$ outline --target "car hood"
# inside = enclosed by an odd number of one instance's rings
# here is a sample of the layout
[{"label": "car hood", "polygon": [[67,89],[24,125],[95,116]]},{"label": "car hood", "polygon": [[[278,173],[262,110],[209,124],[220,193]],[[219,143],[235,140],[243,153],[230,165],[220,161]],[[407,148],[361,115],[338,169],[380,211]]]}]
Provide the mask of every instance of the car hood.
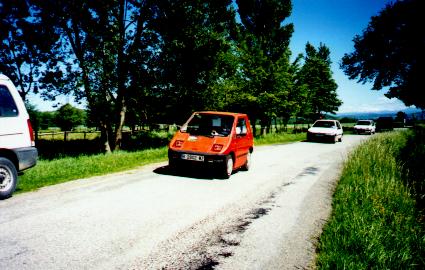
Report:
[{"label": "car hood", "polygon": [[333,133],[331,134],[336,134],[337,130],[338,129],[330,128],[314,127],[310,127],[312,128],[308,129],[308,132],[315,133],[329,134]]},{"label": "car hood", "polygon": [[[170,142],[170,148],[174,150],[181,151],[185,151],[201,153],[213,153],[215,154],[224,152],[228,147],[230,140],[230,135],[226,137],[212,136],[191,135],[188,133],[178,132]],[[220,152],[216,152],[212,151],[213,144],[220,144],[224,146]],[[184,142],[181,147],[175,147],[173,146],[176,140],[180,140]]]},{"label": "car hood", "polygon": [[357,129],[370,129],[373,127],[370,125],[355,125],[354,128]]}]

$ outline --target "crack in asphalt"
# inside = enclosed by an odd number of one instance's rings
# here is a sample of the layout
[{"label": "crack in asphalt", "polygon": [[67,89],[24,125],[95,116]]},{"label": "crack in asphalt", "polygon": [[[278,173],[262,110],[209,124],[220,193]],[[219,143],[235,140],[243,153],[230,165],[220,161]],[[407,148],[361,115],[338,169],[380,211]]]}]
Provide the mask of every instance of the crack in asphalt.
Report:
[{"label": "crack in asphalt", "polygon": [[259,202],[256,207],[251,210],[246,212],[243,217],[239,219],[234,225],[230,226],[216,237],[219,241],[212,241],[207,248],[218,247],[219,251],[207,256],[204,252],[201,261],[197,260],[191,262],[188,264],[195,267],[189,267],[189,269],[203,270],[208,269],[215,269],[215,267],[219,265],[219,258],[227,258],[233,256],[233,252],[229,248],[241,245],[240,244],[242,234],[246,231],[253,221],[267,215],[273,208],[278,207],[275,202],[276,200],[277,194],[283,191],[285,187],[294,184],[293,182],[286,182],[281,185],[267,197]]}]

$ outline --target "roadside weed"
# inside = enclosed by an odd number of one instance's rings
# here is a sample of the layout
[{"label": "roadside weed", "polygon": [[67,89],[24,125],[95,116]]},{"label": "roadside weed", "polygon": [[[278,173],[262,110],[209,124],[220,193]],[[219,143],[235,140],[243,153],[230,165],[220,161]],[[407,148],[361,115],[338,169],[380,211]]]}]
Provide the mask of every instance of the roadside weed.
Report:
[{"label": "roadside weed", "polygon": [[320,238],[318,248],[317,266],[321,269],[416,269],[424,264],[425,240],[423,230],[418,220],[418,212],[415,207],[415,202],[408,189],[403,182],[402,164],[397,160],[398,155],[407,142],[408,132],[398,132],[378,135],[356,149],[346,163],[339,183],[335,191],[333,202],[333,213]]}]

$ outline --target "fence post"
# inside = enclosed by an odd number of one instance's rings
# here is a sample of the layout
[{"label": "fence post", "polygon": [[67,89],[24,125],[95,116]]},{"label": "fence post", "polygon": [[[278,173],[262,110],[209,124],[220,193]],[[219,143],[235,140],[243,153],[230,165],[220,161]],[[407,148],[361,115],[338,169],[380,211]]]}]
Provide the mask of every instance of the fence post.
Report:
[{"label": "fence post", "polygon": [[66,143],[67,139],[67,131],[64,131],[64,140]]}]

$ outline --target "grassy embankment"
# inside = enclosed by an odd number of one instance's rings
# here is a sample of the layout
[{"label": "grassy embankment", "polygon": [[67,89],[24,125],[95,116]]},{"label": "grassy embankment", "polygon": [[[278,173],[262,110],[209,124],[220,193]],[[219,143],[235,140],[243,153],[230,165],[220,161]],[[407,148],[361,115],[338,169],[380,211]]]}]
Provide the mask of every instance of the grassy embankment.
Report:
[{"label": "grassy embankment", "polygon": [[[24,172],[20,179],[17,192],[27,192],[41,187],[87,177],[122,171],[136,168],[148,164],[167,160],[167,148],[163,146],[157,148],[134,151],[121,151],[106,155],[102,154],[84,155],[50,158],[51,154],[44,154],[50,159],[40,159],[36,167]],[[292,134],[282,133],[278,134],[270,134],[255,140],[255,144],[259,145],[277,143],[287,143],[297,141],[305,140],[305,133]],[[159,138],[162,146],[169,135],[165,133]],[[57,144],[53,144],[53,147],[59,148]],[[134,148],[141,147],[133,144]],[[153,140],[149,145],[154,145]],[[63,145],[62,141],[59,145]]]},{"label": "grassy embankment", "polygon": [[425,241],[423,211],[424,184],[425,132],[423,130],[415,133],[411,131],[386,133],[378,135],[358,148],[352,153],[343,170],[342,175],[334,194],[332,215],[325,227],[318,244],[318,250],[317,265],[319,269],[423,269],[425,260]]}]

